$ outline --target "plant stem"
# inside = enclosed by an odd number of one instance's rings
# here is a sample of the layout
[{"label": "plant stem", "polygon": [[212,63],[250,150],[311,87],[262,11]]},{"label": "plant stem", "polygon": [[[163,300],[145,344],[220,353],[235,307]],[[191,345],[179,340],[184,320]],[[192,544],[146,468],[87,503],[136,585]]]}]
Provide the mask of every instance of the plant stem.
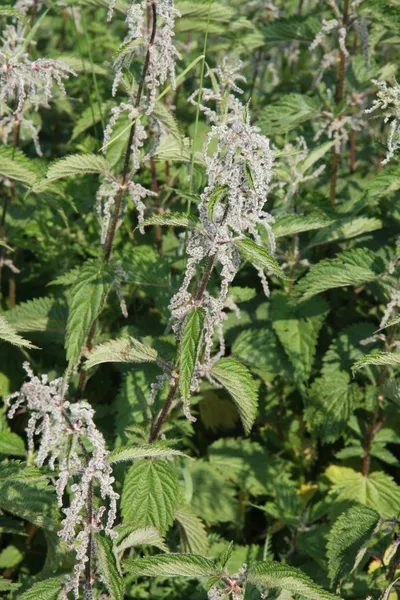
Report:
[{"label": "plant stem", "polygon": [[[131,148],[135,133],[136,127],[136,118],[131,126],[125,157],[122,175],[122,179],[116,200],[113,216],[108,233],[105,246],[105,260],[108,264],[110,260],[113,244],[122,204],[123,197],[129,173],[129,168],[132,152]],[[154,42],[157,29],[157,20],[156,1],[152,0],[151,4],[152,20],[152,30],[140,79],[135,104],[135,108],[139,108],[150,61],[150,52]]]},{"label": "plant stem", "polygon": [[[335,98],[336,106],[339,106],[343,100],[344,94],[344,83],[346,63],[346,56],[342,49],[339,50],[339,63],[338,67],[336,89]],[[330,188],[330,203],[335,205],[337,181],[339,161],[339,155],[335,148],[333,151],[331,163]],[[343,13],[343,27],[347,29],[349,20],[349,0],[344,0]]]},{"label": "plant stem", "polygon": [[[178,375],[171,384],[167,398],[162,408],[151,429],[149,442],[151,443],[157,440],[161,430],[162,426],[167,418],[179,383],[179,372]],[[203,276],[197,291],[195,298],[197,302],[201,301],[203,297],[213,269],[216,255],[209,256],[203,275]]]},{"label": "plant stem", "polygon": [[[136,118],[131,125],[125,156],[123,169],[121,177],[121,181],[116,200],[114,213],[106,239],[104,257],[107,264],[110,262],[115,236],[125,190],[129,175],[129,169],[132,153],[132,143],[134,138],[136,127]],[[152,20],[152,30],[142,71],[134,107],[139,108],[143,92],[150,61],[150,51],[155,38],[157,27],[157,20],[156,1],[152,0],[151,4]],[[77,389],[75,396],[77,400],[81,398],[86,385],[87,379],[86,371],[81,371]],[[88,336],[86,345],[89,350],[91,349],[96,327],[97,319],[92,324]]]}]

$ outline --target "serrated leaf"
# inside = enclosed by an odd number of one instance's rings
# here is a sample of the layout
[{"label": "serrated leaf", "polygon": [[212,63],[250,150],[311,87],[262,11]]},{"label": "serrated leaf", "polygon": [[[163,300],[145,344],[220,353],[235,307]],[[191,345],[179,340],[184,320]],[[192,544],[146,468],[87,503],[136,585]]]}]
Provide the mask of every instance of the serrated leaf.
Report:
[{"label": "serrated leaf", "polygon": [[333,491],[338,492],[337,501],[352,501],[369,507],[377,511],[382,518],[392,518],[398,515],[400,502],[400,488],[395,482],[392,477],[383,472],[378,471],[371,473],[366,477],[350,468],[336,466],[332,465],[325,471],[328,478],[333,484]]},{"label": "serrated leaf", "polygon": [[19,600],[56,600],[62,588],[62,580],[54,578],[41,581],[33,585],[30,589],[23,593],[19,595]]},{"label": "serrated leaf", "polygon": [[110,538],[100,534],[95,534],[94,538],[95,544],[95,552],[97,560],[97,570],[102,581],[105,585],[111,597],[111,600],[124,600],[124,581],[117,564],[117,559],[113,551],[113,546]]},{"label": "serrated leaf", "polygon": [[208,577],[215,576],[218,572],[216,565],[210,560],[201,556],[188,554],[169,554],[167,555],[157,555],[145,558],[127,559],[124,563],[125,569],[130,573],[139,576],[154,576],[173,577],[177,576],[190,577]]},{"label": "serrated leaf", "polygon": [[162,441],[157,443],[147,444],[143,444],[136,446],[120,446],[108,455],[108,462],[112,464],[114,463],[130,461],[146,458],[172,458],[175,456],[187,456],[182,452],[166,446]]},{"label": "serrated leaf", "polygon": [[360,505],[352,507],[338,517],[329,533],[327,545],[328,568],[331,585],[335,585],[356,568],[362,559],[367,549],[368,544],[380,520],[379,514],[374,510],[365,506]]},{"label": "serrated leaf", "polygon": [[112,278],[103,265],[90,261],[83,265],[79,275],[71,289],[71,296],[67,326],[65,346],[70,369],[76,365],[86,342],[88,334],[93,323],[100,313],[112,283]]},{"label": "serrated leaf", "polygon": [[164,460],[151,461],[139,460],[129,470],[125,478],[121,501],[121,508],[124,521],[133,523],[140,527],[155,526],[163,535],[172,524],[179,497],[179,489],[175,467],[172,463]]},{"label": "serrated leaf", "polygon": [[24,302],[7,312],[7,319],[12,326],[19,332],[27,333],[30,332],[41,332],[58,341],[64,341],[65,332],[68,315],[68,310],[65,302],[49,297],[42,297]]},{"label": "serrated leaf", "polygon": [[275,293],[272,298],[271,315],[272,325],[293,367],[296,380],[303,383],[309,378],[314,361],[318,336],[329,309],[328,305],[320,299],[313,299],[301,304],[297,311],[289,302],[287,296],[283,293]]},{"label": "serrated leaf", "polygon": [[294,293],[303,300],[310,298],[315,295],[334,288],[350,286],[358,286],[377,279],[384,271],[384,267],[383,262],[371,251],[364,249],[357,249],[350,252],[343,252],[333,259],[324,259],[317,263],[297,284],[294,289]]},{"label": "serrated leaf", "polygon": [[40,178],[41,172],[33,161],[27,157],[25,155],[22,151],[2,146],[0,149],[0,175],[9,179],[17,181],[28,187],[33,187]]},{"label": "serrated leaf", "polygon": [[298,569],[284,564],[270,561],[257,563],[249,569],[247,579],[251,583],[269,588],[277,588],[283,591],[301,595],[303,597],[315,600],[338,600],[338,597],[326,591],[318,585],[313,582],[308,576]]},{"label": "serrated leaf", "polygon": [[148,545],[156,547],[161,550],[168,552],[168,548],[165,543],[164,539],[158,530],[154,527],[137,528],[134,526],[127,524],[118,526],[114,529],[118,535],[116,543],[116,549],[118,554],[122,555],[126,549],[133,547],[144,545]]},{"label": "serrated leaf", "polygon": [[6,511],[40,527],[54,531],[58,531],[59,528],[58,515],[56,508],[56,499],[52,489],[48,488],[40,487],[26,481],[18,480],[10,480],[9,478],[0,482],[0,508]]},{"label": "serrated leaf", "polygon": [[285,276],[275,259],[266,249],[260,246],[250,239],[238,239],[234,241],[235,247],[242,258],[250,262],[255,266],[259,268],[275,275],[281,278],[285,278]]},{"label": "serrated leaf", "polygon": [[334,223],[334,219],[329,219],[328,217],[319,215],[312,215],[312,214],[304,216],[295,214],[288,214],[277,217],[272,225],[272,230],[276,239],[282,237],[323,228],[328,226]]},{"label": "serrated leaf", "polygon": [[131,337],[114,340],[98,345],[94,349],[89,355],[85,364],[85,370],[100,364],[112,362],[133,363],[155,362],[157,359],[157,351],[151,347],[130,336]]},{"label": "serrated leaf", "polygon": [[12,591],[16,590],[21,587],[22,583],[15,583],[8,579],[0,578],[0,592],[5,592]]},{"label": "serrated leaf", "polygon": [[23,347],[33,349],[38,348],[35,346],[30,342],[26,340],[19,335],[11,324],[7,321],[5,317],[0,315],[0,341],[4,341],[19,347]]},{"label": "serrated leaf", "polygon": [[201,308],[194,308],[187,316],[184,325],[179,348],[179,388],[184,404],[187,404],[190,397],[190,390],[197,360],[199,355],[205,318],[205,311]]},{"label": "serrated leaf", "polygon": [[304,161],[302,161],[298,167],[301,173],[305,174],[314,164],[328,153],[334,145],[336,141],[330,141],[324,143],[310,151]]},{"label": "serrated leaf", "polygon": [[[161,137],[153,156],[153,157],[159,161],[186,162],[191,162],[191,146],[189,138],[183,138],[177,139],[175,135],[168,134]],[[201,162],[199,157],[196,153],[196,162]]]},{"label": "serrated leaf", "polygon": [[278,42],[283,42],[296,41],[310,44],[314,39],[320,28],[320,22],[318,18],[313,16],[301,17],[303,16],[295,16],[287,18],[280,18],[266,24],[263,30],[264,40],[268,43],[276,44]]},{"label": "serrated leaf", "polygon": [[142,227],[157,225],[163,225],[171,227],[182,227],[192,229],[196,228],[200,222],[194,217],[189,216],[185,213],[163,213],[161,214],[155,215],[144,220],[141,224]]},{"label": "serrated leaf", "polygon": [[228,185],[224,184],[223,185],[219,185],[211,195],[207,202],[208,210],[208,215],[211,220],[213,215],[213,214],[216,203],[220,201],[226,196],[226,192],[228,188]]},{"label": "serrated leaf", "polygon": [[97,102],[91,105],[85,109],[75,123],[72,133],[71,141],[73,141],[88,129],[98,124],[101,120],[102,115],[106,115],[113,104],[112,100],[111,101],[104,102],[99,106]]},{"label": "serrated leaf", "polygon": [[229,392],[237,408],[246,434],[249,434],[257,416],[258,396],[255,382],[249,370],[235,359],[229,358],[223,358],[213,365],[211,372],[212,376]]},{"label": "serrated leaf", "polygon": [[0,454],[5,454],[15,456],[24,456],[26,453],[25,445],[23,439],[15,433],[11,432],[2,431],[0,434]]},{"label": "serrated leaf", "polygon": [[364,367],[369,365],[380,366],[396,366],[400,365],[400,353],[382,352],[374,352],[361,357],[352,367],[353,375],[360,369]]},{"label": "serrated leaf", "polygon": [[47,181],[52,181],[68,177],[74,177],[78,175],[91,174],[105,174],[109,172],[110,168],[105,158],[99,155],[93,154],[77,154],[75,155],[70,155],[51,164],[47,171],[46,178]]},{"label": "serrated leaf", "polygon": [[341,371],[336,371],[333,376],[327,376],[320,378],[313,382],[307,395],[305,415],[308,428],[313,434],[321,438],[323,442],[334,442],[343,433],[346,428],[355,408],[357,401],[361,399],[361,392],[356,384],[350,383],[350,377],[348,373]]},{"label": "serrated leaf", "polygon": [[16,18],[23,21],[27,21],[24,15],[18,10],[10,5],[2,5],[4,6],[0,6],[0,17],[11,17]]},{"label": "serrated leaf", "polygon": [[273,135],[287,132],[308,121],[314,117],[322,106],[318,98],[293,93],[282,96],[278,102],[270,104],[262,109],[258,120],[258,124],[265,135]]},{"label": "serrated leaf", "polygon": [[202,554],[203,555],[207,552],[208,542],[207,533],[204,524],[198,516],[194,515],[189,509],[181,508],[175,512],[175,516],[180,528],[181,548],[184,553]]},{"label": "serrated leaf", "polygon": [[376,218],[358,217],[349,217],[351,218],[341,220],[319,231],[312,240],[310,246],[314,246],[330,242],[341,239],[350,239],[357,236],[377,230],[382,228],[382,221]]}]

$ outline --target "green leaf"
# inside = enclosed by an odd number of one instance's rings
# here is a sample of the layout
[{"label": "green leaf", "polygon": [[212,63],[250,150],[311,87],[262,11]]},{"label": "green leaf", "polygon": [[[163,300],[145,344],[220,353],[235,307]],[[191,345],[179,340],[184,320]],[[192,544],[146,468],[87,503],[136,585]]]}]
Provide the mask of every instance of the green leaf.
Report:
[{"label": "green leaf", "polygon": [[0,434],[0,453],[15,456],[24,456],[26,453],[25,446],[24,442],[22,438],[16,434],[11,432],[2,431]]},{"label": "green leaf", "polygon": [[91,105],[85,109],[75,123],[75,125],[72,134],[71,141],[73,141],[83,133],[101,121],[101,116],[107,114],[109,110],[113,105],[113,101],[109,101],[101,103],[101,113],[100,108],[97,102]]},{"label": "green leaf", "polygon": [[237,250],[242,258],[252,263],[254,266],[280,277],[285,278],[284,274],[273,256],[262,247],[256,244],[253,240],[247,239],[237,239],[234,243]]},{"label": "green leaf", "polygon": [[184,405],[187,405],[190,395],[190,390],[197,360],[198,360],[205,318],[205,311],[201,308],[194,308],[187,316],[185,321],[179,349],[179,387]]},{"label": "green leaf", "polygon": [[12,591],[16,590],[21,587],[22,583],[15,583],[8,579],[0,578],[0,592],[5,592]]},{"label": "green leaf", "polygon": [[277,588],[283,591],[301,595],[303,597],[315,600],[337,600],[338,597],[326,591],[318,585],[313,582],[308,576],[298,569],[284,564],[270,561],[257,563],[249,569],[247,580],[251,583],[269,588]]},{"label": "green leaf", "polygon": [[175,456],[187,456],[182,452],[169,447],[162,441],[150,444],[142,444],[135,446],[120,446],[108,455],[108,460],[111,464],[115,463],[135,460],[145,458],[172,458]]},{"label": "green leaf", "polygon": [[349,217],[349,218],[341,220],[318,232],[312,240],[310,246],[313,246],[330,242],[341,239],[349,239],[382,228],[382,221],[376,218],[358,217]]},{"label": "green leaf", "polygon": [[117,526],[114,530],[118,533],[116,550],[120,556],[129,548],[144,545],[154,546],[163,551],[168,552],[168,548],[165,543],[164,539],[158,530],[154,527],[137,528],[131,524]]},{"label": "green leaf", "polygon": [[122,492],[121,507],[124,521],[133,523],[140,527],[154,526],[163,534],[172,524],[179,497],[179,489],[175,467],[172,463],[164,460],[149,461],[145,460],[139,460],[129,470],[126,476]]},{"label": "green leaf", "polygon": [[16,18],[23,21],[27,21],[24,15],[18,10],[10,5],[2,5],[4,6],[0,6],[0,18],[3,17],[11,17]]},{"label": "green leaf", "polygon": [[223,185],[219,185],[211,195],[208,200],[208,215],[210,219],[212,219],[216,203],[221,201],[226,195],[227,189],[228,189],[228,185],[224,184]]},{"label": "green leaf", "polygon": [[25,333],[32,332],[40,332],[50,338],[63,343],[64,339],[68,314],[68,310],[65,302],[49,297],[42,297],[24,302],[7,312],[7,321],[19,332]]},{"label": "green leaf", "polygon": [[128,55],[133,53],[137,50],[143,45],[144,39],[142,38],[133,38],[121,44],[117,51],[115,55],[115,60],[119,60]]},{"label": "green leaf", "polygon": [[159,555],[143,558],[129,559],[124,562],[125,569],[130,573],[139,576],[149,576],[172,577],[178,576],[189,577],[208,577],[215,576],[218,572],[216,565],[210,560],[201,556],[188,554],[169,554],[167,555]]},{"label": "green leaf", "polygon": [[299,169],[301,173],[305,174],[315,163],[326,155],[331,149],[334,145],[336,141],[330,141],[324,143],[310,151],[304,161],[299,165]]},{"label": "green leaf", "polygon": [[258,396],[255,382],[249,370],[235,359],[229,358],[223,358],[213,365],[211,372],[212,376],[229,392],[237,408],[246,434],[249,434],[257,416]]},{"label": "green leaf", "polygon": [[94,349],[89,355],[85,364],[85,370],[100,364],[112,362],[135,363],[155,362],[157,359],[157,351],[146,344],[143,343],[130,336],[129,338],[125,338],[114,340],[98,345]]},{"label": "green leaf", "polygon": [[81,269],[79,275],[71,289],[71,296],[67,326],[65,347],[70,369],[74,368],[78,361],[87,339],[88,334],[92,325],[95,320],[99,316],[112,283],[112,278],[111,274],[107,272],[105,266],[88,260]]},{"label": "green leaf", "polygon": [[386,197],[396,192],[400,189],[400,165],[393,165],[386,168],[374,178],[368,182],[367,192],[366,194],[368,198],[375,198]]},{"label": "green leaf", "polygon": [[400,502],[400,488],[394,481],[392,477],[383,472],[375,472],[371,473],[366,477],[350,468],[336,466],[332,465],[326,470],[326,475],[333,484],[333,491],[338,492],[337,501],[350,501],[365,505],[375,510],[384,518],[392,518],[398,515]]},{"label": "green leaf", "polygon": [[21,151],[1,146],[0,149],[0,175],[19,182],[28,187],[33,187],[40,178],[41,172],[33,161],[25,156],[25,154]]},{"label": "green leaf", "polygon": [[181,542],[180,543],[181,548],[184,553],[202,554],[202,555],[206,554],[208,547],[208,542],[207,533],[204,524],[198,516],[194,515],[189,509],[181,508],[175,512],[175,518],[179,525]]},{"label": "green leaf", "polygon": [[310,300],[301,304],[297,309],[290,304],[287,297],[284,293],[274,293],[272,300],[271,315],[272,325],[293,367],[296,381],[304,383],[309,378],[315,357],[318,336],[329,309],[328,305],[319,298]]},{"label": "green leaf", "polygon": [[355,570],[361,561],[367,549],[368,544],[380,520],[379,514],[374,510],[365,506],[360,505],[352,507],[338,517],[329,533],[327,546],[328,568],[332,586],[334,586],[342,580],[347,575]]},{"label": "green leaf", "polygon": [[163,213],[161,214],[155,215],[144,220],[140,225],[144,227],[148,226],[161,225],[165,225],[171,227],[182,227],[192,229],[196,228],[200,224],[197,218],[189,216],[184,213]]},{"label": "green leaf", "polygon": [[369,365],[380,366],[396,366],[400,365],[400,353],[382,352],[374,352],[361,357],[360,357],[352,367],[353,375],[362,368]]},{"label": "green leaf", "polygon": [[282,96],[279,101],[271,104],[262,109],[259,118],[258,123],[264,135],[272,135],[286,133],[315,117],[321,106],[320,102],[317,98],[293,93]]},{"label": "green leaf", "polygon": [[97,561],[97,570],[100,576],[101,580],[105,585],[111,597],[111,600],[124,600],[124,580],[120,572],[116,557],[113,551],[113,545],[111,539],[101,534],[95,534],[94,538],[95,544],[95,550]]},{"label": "green leaf", "polygon": [[286,236],[293,235],[304,232],[324,228],[334,223],[334,219],[329,219],[328,217],[319,215],[312,215],[312,214],[305,216],[294,214],[288,214],[286,215],[282,215],[276,218],[275,223],[272,224],[272,230],[276,239]]},{"label": "green leaf", "polygon": [[20,595],[18,600],[56,600],[62,588],[62,580],[54,578],[39,582],[35,584],[28,590]]},{"label": "green leaf", "polygon": [[38,348],[35,346],[30,342],[26,340],[19,335],[11,324],[7,321],[5,317],[0,315],[0,340],[7,342],[19,347],[23,347],[33,349]]},{"label": "green leaf", "polygon": [[348,425],[349,420],[353,413],[355,407],[363,395],[356,384],[350,382],[350,377],[347,372],[339,371],[335,371],[334,375],[327,375],[314,381],[309,390],[307,397],[305,415],[309,431],[316,436],[320,437],[324,443],[330,443],[336,441],[343,433]]},{"label": "green leaf", "polygon": [[47,171],[46,178],[47,181],[52,181],[68,177],[74,177],[78,175],[89,174],[107,174],[110,169],[108,164],[105,158],[99,155],[93,154],[76,154],[74,155],[70,155],[51,164]]},{"label": "green leaf", "polygon": [[309,44],[313,41],[320,28],[320,22],[318,18],[313,16],[309,17],[294,16],[287,18],[280,18],[266,24],[263,29],[263,33],[266,43],[277,44],[275,43],[282,42],[297,41]]},{"label": "green leaf", "polygon": [[58,512],[56,508],[56,498],[52,488],[35,486],[35,484],[20,480],[8,478],[0,482],[0,508],[6,511],[40,527],[53,531],[57,531],[60,527],[58,520]]},{"label": "green leaf", "polygon": [[350,252],[343,252],[333,259],[325,259],[317,263],[297,284],[294,289],[294,293],[303,301],[315,295],[334,288],[350,286],[358,286],[377,279],[384,271],[383,261],[377,257],[374,253],[366,249],[357,249]]},{"label": "green leaf", "polygon": [[22,552],[14,545],[9,545],[0,551],[0,569],[12,568],[17,566],[23,560],[24,556]]}]

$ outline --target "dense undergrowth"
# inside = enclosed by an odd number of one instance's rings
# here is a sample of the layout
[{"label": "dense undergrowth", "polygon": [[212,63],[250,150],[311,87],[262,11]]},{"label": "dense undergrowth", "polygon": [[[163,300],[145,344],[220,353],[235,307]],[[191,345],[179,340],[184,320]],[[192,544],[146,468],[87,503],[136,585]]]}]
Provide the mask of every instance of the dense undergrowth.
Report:
[{"label": "dense undergrowth", "polygon": [[0,3],[0,373],[0,571],[0,592],[12,600],[52,600],[58,598],[205,600],[274,599],[397,598],[400,557],[399,417],[400,405],[398,335],[399,288],[400,89],[395,79],[399,60],[400,10],[399,0],[275,0],[177,0],[117,1],[109,7],[107,0],[20,0],[13,6]]}]

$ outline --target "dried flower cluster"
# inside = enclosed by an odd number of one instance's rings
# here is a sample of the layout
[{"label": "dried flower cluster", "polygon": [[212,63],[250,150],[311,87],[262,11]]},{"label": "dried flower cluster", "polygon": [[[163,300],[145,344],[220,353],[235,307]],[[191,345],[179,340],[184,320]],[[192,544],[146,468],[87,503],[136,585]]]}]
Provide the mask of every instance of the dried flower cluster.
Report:
[{"label": "dried flower cluster", "polygon": [[390,122],[389,136],[387,143],[388,151],[386,157],[381,164],[387,164],[393,157],[395,153],[400,147],[400,87],[396,80],[394,86],[389,87],[385,81],[371,80],[379,89],[377,93],[377,97],[370,108],[365,110],[366,113],[371,113],[378,109],[383,111],[385,116],[384,123]]},{"label": "dried flower cluster", "polygon": [[[150,4],[145,0],[138,2],[132,1],[128,10],[126,20],[128,27],[128,33],[120,49],[119,56],[114,63],[115,75],[112,92],[116,94],[123,75],[123,69],[128,68],[137,53],[148,54],[148,67],[145,79],[147,94],[140,99],[139,106],[137,99],[138,89],[136,83],[129,91],[129,101],[121,103],[112,109],[112,116],[105,130],[103,149],[107,148],[111,140],[111,135],[118,120],[123,113],[127,113],[128,119],[133,127],[133,134],[130,148],[131,168],[127,182],[122,182],[109,178],[105,179],[97,194],[97,210],[101,224],[101,242],[105,243],[116,196],[122,187],[130,194],[138,214],[139,224],[143,224],[145,207],[143,200],[147,197],[156,196],[155,193],[132,181],[134,175],[140,167],[142,162],[152,156],[165,129],[154,113],[157,91],[170,76],[172,88],[175,88],[175,62],[180,56],[173,43],[175,18],[180,14],[175,8],[173,0],[155,0]],[[143,157],[143,146],[150,135],[141,122],[141,118],[144,114],[148,115],[152,134],[152,149]],[[145,14],[153,14],[151,27],[145,25]],[[112,18],[115,2],[111,1],[108,18]],[[155,10],[148,13],[147,8]]]},{"label": "dried flower cluster", "polygon": [[[194,231],[188,241],[187,248],[188,259],[184,278],[181,287],[171,300],[170,306],[174,332],[180,337],[185,317],[195,306],[201,306],[206,311],[204,364],[198,366],[198,374],[207,373],[211,365],[225,353],[222,330],[223,313],[229,287],[241,264],[241,259],[235,247],[235,241],[250,235],[258,243],[262,243],[258,229],[261,225],[266,229],[269,239],[271,253],[276,249],[271,228],[272,217],[264,209],[272,174],[273,156],[268,139],[261,135],[258,128],[251,125],[247,109],[233,94],[242,92],[236,82],[244,79],[239,73],[242,64],[231,65],[225,60],[222,66],[212,71],[211,75],[218,78],[218,89],[201,89],[201,109],[213,126],[204,147],[208,184],[201,196],[199,212],[202,227]],[[193,295],[189,288],[199,265],[205,258],[221,265],[221,280],[219,296],[214,298],[206,289],[200,297]],[[217,354],[211,359],[213,338],[216,328],[220,347]],[[269,294],[268,283],[264,272],[260,268],[259,273],[265,293]],[[210,156],[209,151],[210,145],[215,139],[217,147]],[[208,107],[205,103],[216,102],[217,111]],[[196,93],[188,101],[195,102]],[[197,387],[196,377],[192,389]]]},{"label": "dried flower cluster", "polygon": [[[24,368],[29,378],[28,382],[24,383],[20,391],[9,396],[6,401],[9,408],[8,417],[12,419],[19,408],[25,405],[30,413],[27,429],[27,434],[29,449],[33,453],[35,436],[41,436],[36,457],[36,465],[43,466],[45,461],[52,470],[57,470],[57,481],[56,488],[59,506],[63,506],[65,490],[68,482],[73,495],[70,505],[62,509],[65,515],[59,535],[76,553],[77,563],[74,569],[74,576],[67,578],[65,592],[73,591],[78,599],[80,578],[88,559],[87,552],[89,538],[92,532],[103,530],[109,535],[114,535],[112,529],[116,514],[116,503],[119,496],[113,489],[112,469],[107,461],[107,452],[103,436],[97,429],[93,420],[94,411],[87,402],[72,403],[64,399],[65,383],[62,377],[49,382],[46,374],[39,378],[34,375],[28,363],[24,363]],[[104,504],[95,510],[90,509],[91,522],[88,521],[87,505],[91,502],[92,486],[97,483]],[[91,445],[90,453],[86,450],[83,439]],[[107,517],[104,524],[105,513]]]},{"label": "dried flower cluster", "polygon": [[63,80],[76,73],[62,61],[45,59],[30,60],[25,41],[26,32],[23,25],[19,22],[15,25],[9,25],[4,28],[1,38],[0,57],[0,126],[2,134],[3,143],[7,143],[15,128],[17,126],[23,135],[27,133],[31,136],[38,154],[42,154],[40,147],[38,133],[38,127],[27,113],[38,111],[39,107],[49,108],[49,102],[52,96],[54,83],[56,83],[63,94],[66,93]]}]

